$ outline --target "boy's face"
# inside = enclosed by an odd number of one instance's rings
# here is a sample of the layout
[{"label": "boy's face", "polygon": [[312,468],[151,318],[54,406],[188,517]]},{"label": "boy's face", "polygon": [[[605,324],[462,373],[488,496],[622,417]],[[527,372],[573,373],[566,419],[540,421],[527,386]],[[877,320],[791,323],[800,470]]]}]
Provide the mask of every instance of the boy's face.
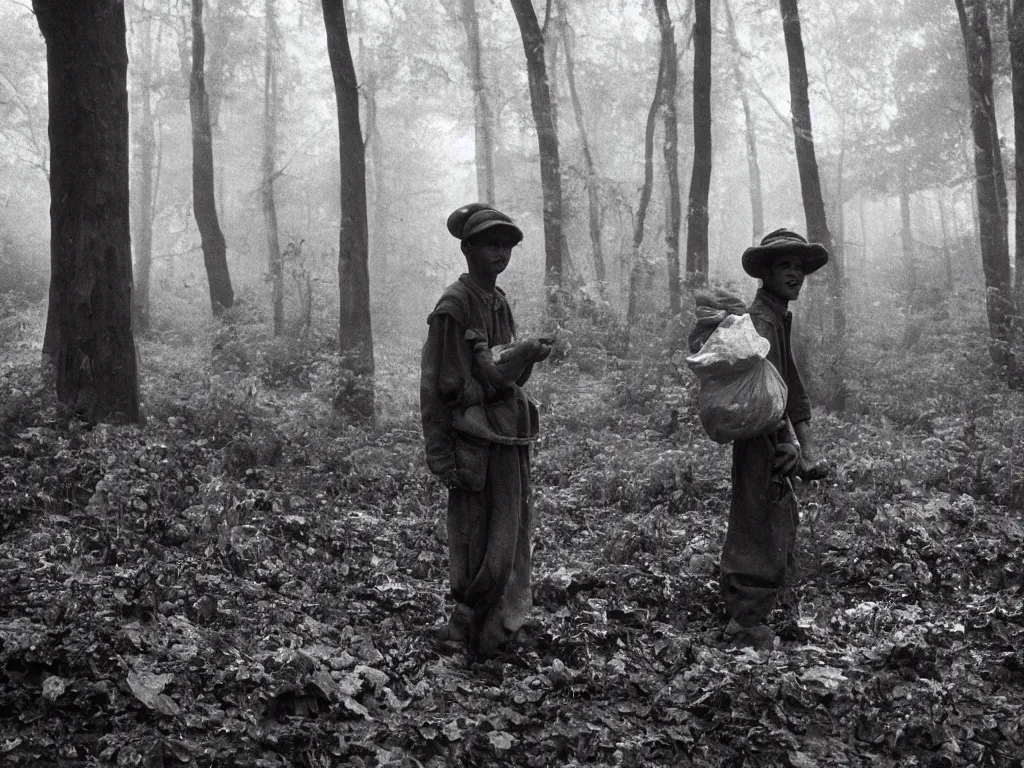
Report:
[{"label": "boy's face", "polygon": [[801,260],[793,256],[783,254],[776,259],[764,274],[763,281],[764,288],[776,296],[786,301],[795,301],[799,296],[805,277]]},{"label": "boy's face", "polygon": [[497,228],[491,231],[486,231],[469,242],[465,249],[468,259],[484,273],[495,277],[503,272],[511,259],[512,250],[515,244],[513,238],[507,233]]}]

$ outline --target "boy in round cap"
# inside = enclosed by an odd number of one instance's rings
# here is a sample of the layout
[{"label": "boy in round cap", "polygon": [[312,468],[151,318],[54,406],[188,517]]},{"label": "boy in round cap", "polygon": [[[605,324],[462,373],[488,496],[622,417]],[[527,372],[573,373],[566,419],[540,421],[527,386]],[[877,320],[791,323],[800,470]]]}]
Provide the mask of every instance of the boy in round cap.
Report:
[{"label": "boy in round cap", "polygon": [[732,494],[728,528],[721,561],[721,584],[730,621],[725,632],[738,646],[771,647],[775,634],[765,623],[786,580],[792,576],[796,530],[799,518],[790,476],[795,473],[807,479],[818,479],[828,474],[823,462],[815,462],[809,425],[811,406],[792,356],[791,341],[792,316],[788,304],[798,299],[806,276],[825,266],[830,255],[822,245],[808,242],[800,235],[783,227],[766,235],[759,245],[746,249],[742,256],[743,271],[761,281],[761,286],[747,310],[757,331],[772,344],[768,356],[788,386],[787,428],[733,443],[732,472]]},{"label": "boy in round cap", "polygon": [[460,240],[469,271],[447,287],[428,319],[429,329],[421,360],[421,412],[428,468],[448,486],[448,534],[451,592],[457,604],[440,638],[448,646],[465,647],[472,653],[494,656],[514,640],[531,610],[532,516],[529,445],[538,433],[537,409],[521,388],[531,375],[533,364],[545,359],[551,352],[550,339],[528,339],[514,344],[515,325],[505,293],[495,285],[497,276],[503,272],[523,234],[509,216],[485,204],[475,203],[458,208],[447,219],[448,232]]}]

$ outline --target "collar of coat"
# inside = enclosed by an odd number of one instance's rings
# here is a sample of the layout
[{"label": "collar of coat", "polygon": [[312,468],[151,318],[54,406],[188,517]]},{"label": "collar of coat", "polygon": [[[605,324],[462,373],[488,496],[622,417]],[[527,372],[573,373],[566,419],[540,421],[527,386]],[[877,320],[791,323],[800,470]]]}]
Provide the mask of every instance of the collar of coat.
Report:
[{"label": "collar of coat", "polygon": [[484,289],[473,282],[468,273],[464,273],[459,277],[459,281],[463,284],[484,303],[485,306],[492,309],[499,306],[505,295],[501,288],[496,285],[493,292]]},{"label": "collar of coat", "polygon": [[779,298],[764,288],[759,288],[756,294],[755,303],[761,303],[771,311],[778,319],[784,323],[790,321],[792,317],[792,313],[788,309],[788,303]]}]

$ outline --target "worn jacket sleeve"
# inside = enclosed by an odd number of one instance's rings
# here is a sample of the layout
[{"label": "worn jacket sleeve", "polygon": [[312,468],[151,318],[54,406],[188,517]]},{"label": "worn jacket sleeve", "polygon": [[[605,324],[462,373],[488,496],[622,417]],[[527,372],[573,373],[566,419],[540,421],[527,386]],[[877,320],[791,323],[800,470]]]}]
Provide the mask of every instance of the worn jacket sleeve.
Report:
[{"label": "worn jacket sleeve", "polygon": [[811,413],[810,403],[789,347],[784,338],[785,330],[763,316],[752,314],[751,318],[758,333],[770,342],[770,348],[767,358],[775,367],[787,385],[788,395],[786,411],[793,425],[810,419]]},{"label": "worn jacket sleeve", "polygon": [[421,412],[428,468],[435,474],[443,475],[455,468],[454,437],[452,426],[452,414],[454,409],[462,405],[471,379],[471,357],[468,345],[464,338],[465,331],[452,314],[435,312],[429,320],[428,336],[422,352],[420,396]]},{"label": "worn jacket sleeve", "polygon": [[787,413],[793,425],[810,420],[811,416],[811,406],[810,399],[803,385],[798,369],[792,356],[791,348],[787,347],[788,365],[788,375],[786,379],[788,390]]}]

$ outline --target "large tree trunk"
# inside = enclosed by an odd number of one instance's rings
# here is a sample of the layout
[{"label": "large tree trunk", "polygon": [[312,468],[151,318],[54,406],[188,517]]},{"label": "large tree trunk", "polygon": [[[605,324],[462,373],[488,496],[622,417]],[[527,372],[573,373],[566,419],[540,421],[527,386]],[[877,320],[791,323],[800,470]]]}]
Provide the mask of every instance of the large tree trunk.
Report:
[{"label": "large tree trunk", "polygon": [[993,97],[992,54],[986,0],[955,0],[965,47],[971,111],[971,122],[975,148],[974,157],[978,218],[982,260],[987,293],[987,311],[991,338],[990,357],[996,366],[1005,367],[1009,383],[1015,386],[1018,378],[1012,347],[1013,296],[1010,281],[1010,262],[1007,228],[1006,191]]},{"label": "large tree trunk", "polygon": [[828,393],[824,401],[831,408],[842,410],[845,404],[846,388],[843,374],[846,342],[845,335],[846,322],[841,269],[842,258],[829,230],[814,144],[808,92],[808,79],[797,0],[779,0],[787,53],[790,86],[791,112],[797,162],[807,230],[807,240],[822,244],[830,253],[830,263],[826,268],[831,291],[828,302],[832,317],[832,337],[823,339],[835,356],[833,364],[828,366],[831,373],[825,376]]},{"label": "large tree trunk", "polygon": [[526,59],[533,115],[537,134],[541,168],[545,242],[545,280],[551,298],[554,289],[561,287],[566,253],[563,228],[562,195],[558,140],[554,122],[545,59],[544,37],[531,0],[510,0],[520,29]]},{"label": "large tree trunk", "polygon": [[279,241],[278,223],[273,185],[276,178],[275,161],[277,137],[277,105],[278,79],[275,55],[278,44],[274,4],[274,0],[265,0],[265,17],[266,39],[264,75],[264,102],[262,152],[261,206],[264,220],[268,268],[272,287],[273,335],[279,336],[284,334],[284,276],[283,259]]},{"label": "large tree trunk", "polygon": [[478,197],[483,202],[492,204],[496,202],[495,191],[493,121],[482,68],[481,45],[478,18],[474,0],[462,0],[461,15],[467,42],[467,61],[474,98],[475,130],[475,153]]},{"label": "large tree trunk", "polygon": [[136,95],[138,120],[134,124],[135,161],[134,188],[131,195],[133,240],[135,256],[133,306],[133,319],[135,331],[145,333],[150,327],[150,284],[152,253],[154,202],[155,124],[152,107],[153,59],[153,12],[142,3],[139,10],[137,41],[139,46],[136,73],[137,84]]},{"label": "large tree trunk", "polygon": [[344,384],[335,401],[335,407],[353,416],[372,418],[374,413],[374,393],[373,388],[374,356],[370,310],[370,296],[368,266],[368,231],[366,193],[365,149],[359,121],[359,90],[348,38],[343,0],[322,0],[329,55],[336,95],[339,130],[340,173],[341,183],[340,203],[341,217],[338,270],[340,303],[339,344]]},{"label": "large tree trunk", "polygon": [[1010,13],[1010,52],[1015,144],[1015,199],[1016,203],[1015,222],[1015,285],[1018,302],[1024,301],[1024,0],[1011,0],[1012,6]]},{"label": "large tree trunk", "polygon": [[50,161],[51,229],[51,278],[48,323],[43,355],[55,370],[57,399],[91,422],[107,421],[137,423],[140,419],[137,361],[132,325],[132,269],[129,190],[129,125],[126,32],[123,2],[116,0],[79,0],[71,4],[59,0],[33,0],[32,4],[47,48]]},{"label": "large tree trunk", "polygon": [[666,255],[668,275],[669,315],[674,318],[681,312],[679,246],[679,231],[681,224],[681,206],[678,163],[678,122],[676,104],[676,91],[678,64],[673,27],[666,0],[655,0],[654,4],[661,35],[661,56],[665,72],[663,83],[664,127],[664,153],[666,172],[668,180],[668,198],[666,204]]},{"label": "large tree trunk", "polygon": [[709,216],[708,204],[712,171],[711,62],[712,31],[711,24],[710,0],[697,0],[695,4],[693,97],[694,151],[689,197],[687,227],[686,279],[689,285],[702,286],[707,284],[709,267],[708,238]]},{"label": "large tree trunk", "polygon": [[808,241],[823,244],[831,252],[833,248],[832,237],[827,225],[827,221],[814,145],[808,93],[808,79],[797,0],[779,0],[788,59],[791,103],[791,112],[799,177],[805,213]]},{"label": "large tree trunk", "polygon": [[587,178],[589,221],[589,229],[598,291],[603,295],[606,287],[607,278],[601,236],[601,215],[597,174],[576,83],[573,38],[573,34],[565,18],[564,8],[558,0],[560,7],[559,17],[565,57],[566,74],[575,120],[580,137]]},{"label": "large tree trunk", "polygon": [[746,80],[741,61],[741,49],[730,7],[726,1],[725,10],[727,28],[733,48],[733,69],[744,117],[745,138],[746,142],[752,229],[752,242],[756,244],[765,233],[762,185],[757,144],[756,129],[746,88]]},{"label": "large tree trunk", "polygon": [[657,115],[662,101],[665,76],[665,63],[663,52],[659,50],[659,63],[654,93],[646,122],[644,144],[644,177],[636,214],[634,220],[632,247],[632,261],[629,280],[627,314],[627,328],[632,328],[638,313],[638,291],[639,275],[646,264],[641,248],[644,236],[647,212],[652,194],[654,165],[653,160],[653,149]]},{"label": "large tree trunk", "polygon": [[192,0],[192,60],[189,97],[192,127],[193,171],[193,209],[201,240],[209,286],[212,309],[215,317],[232,307],[234,296],[226,259],[226,244],[219,223],[215,201],[214,171],[209,100],[205,85],[205,39],[203,25],[203,0]]}]

